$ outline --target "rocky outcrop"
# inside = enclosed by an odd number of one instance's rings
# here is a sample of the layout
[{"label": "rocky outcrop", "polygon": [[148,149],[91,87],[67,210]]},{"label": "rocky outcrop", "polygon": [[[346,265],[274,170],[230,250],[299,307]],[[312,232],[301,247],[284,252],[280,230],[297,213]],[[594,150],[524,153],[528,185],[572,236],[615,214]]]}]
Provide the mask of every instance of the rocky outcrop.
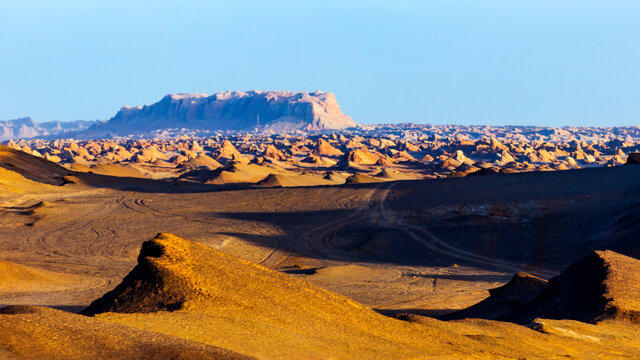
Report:
[{"label": "rocky outcrop", "polygon": [[338,149],[334,147],[328,142],[322,138],[319,138],[313,151],[313,154],[319,156],[336,156],[343,155],[343,152]]},{"label": "rocky outcrop", "polygon": [[177,128],[197,130],[249,130],[255,128],[278,131],[305,130],[335,130],[355,127],[356,123],[348,116],[342,113],[334,95],[327,92],[251,91],[229,91],[211,95],[203,94],[180,94],[168,95],[155,104],[135,107],[125,106],[109,121],[77,134],[79,138],[96,138],[112,136],[128,136],[157,130]]},{"label": "rocky outcrop", "polygon": [[380,157],[364,148],[353,150],[348,153],[346,157],[346,161],[359,165],[372,165],[376,164],[380,161]]},{"label": "rocky outcrop", "polygon": [[630,152],[628,156],[625,164],[632,165],[640,164],[640,153],[636,152],[632,152],[631,154]]},{"label": "rocky outcrop", "polygon": [[551,279],[548,284],[539,295],[529,302],[519,306],[497,319],[526,324],[537,318],[558,319],[569,319],[594,323],[605,320],[622,320],[640,323],[640,289],[638,285],[640,281],[640,260],[616,253],[612,251],[595,251],[584,258],[571,265],[558,276]]}]

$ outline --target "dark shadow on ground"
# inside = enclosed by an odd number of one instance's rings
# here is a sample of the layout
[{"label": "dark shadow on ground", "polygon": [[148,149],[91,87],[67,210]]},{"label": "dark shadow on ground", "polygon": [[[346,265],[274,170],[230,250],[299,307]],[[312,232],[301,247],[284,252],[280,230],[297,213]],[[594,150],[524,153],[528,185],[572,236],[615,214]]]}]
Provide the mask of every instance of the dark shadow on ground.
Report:
[{"label": "dark shadow on ground", "polygon": [[[71,305],[28,305],[31,306],[36,306],[47,307],[55,309],[73,313],[78,313],[85,308],[87,307],[85,306]],[[23,304],[0,304],[0,309],[3,309],[9,306],[21,305],[25,305]]]},{"label": "dark shadow on ground", "polygon": [[[215,212],[210,216],[269,224],[282,230],[285,234],[276,238],[242,233],[227,233],[262,247],[278,249],[298,255],[332,260],[444,267],[455,265],[477,267],[484,270],[512,273],[524,271],[544,278],[548,278],[594,250],[611,250],[633,257],[640,255],[636,240],[640,233],[640,205],[625,205],[622,201],[609,207],[594,196],[575,207],[571,204],[543,209],[537,217],[517,220],[499,214],[494,216],[471,216],[451,211],[444,220],[433,220],[426,215],[421,219],[422,210],[409,211],[392,208],[399,223],[411,225],[410,232],[405,231],[407,227],[399,226],[387,227],[355,209],[291,212]],[[506,266],[500,262],[511,264]]]},{"label": "dark shadow on ground", "polygon": [[462,274],[433,274],[411,273],[405,273],[404,276],[428,278],[435,280],[441,279],[444,280],[451,280],[462,281],[475,282],[479,281],[488,282],[497,282],[506,283],[511,277],[511,275],[489,274],[468,275]]},{"label": "dark shadow on ground", "polygon": [[435,318],[458,311],[460,309],[373,309],[377,312],[383,315],[394,318],[402,320],[408,320],[404,315],[409,314]]},{"label": "dark shadow on ground", "polygon": [[[90,173],[76,172],[66,177],[71,183],[80,183],[97,188],[108,188],[123,191],[128,191],[146,193],[193,193],[214,192],[234,190],[253,190],[257,191],[267,189],[274,189],[257,186],[252,183],[237,183],[220,185],[214,184],[205,184],[196,182],[179,180],[175,179],[169,180],[160,180],[131,177],[122,177]],[[375,187],[380,184],[347,184],[345,185],[331,185],[315,186],[315,188],[331,188],[335,186],[343,186],[355,188],[368,188]],[[289,187],[286,189],[291,189],[296,187]]]},{"label": "dark shadow on ground", "polygon": [[[392,185],[384,205],[387,212],[392,212],[398,223],[424,230],[442,240],[440,244],[425,244],[406,234],[400,226],[386,229],[355,209],[316,211],[264,213],[258,212],[211,213],[212,216],[268,223],[282,229],[286,235],[275,238],[238,233],[234,235],[263,247],[282,249],[299,255],[329,259],[430,266],[449,266],[454,264],[479,267],[487,270],[506,271],[490,264],[492,259],[510,262],[516,266],[508,272],[525,271],[538,275],[535,270],[558,271],[595,249],[608,249],[632,256],[640,256],[640,251],[635,244],[640,232],[640,182],[640,166],[620,166],[622,167],[515,174],[486,177],[408,181],[379,184],[361,184],[341,185],[342,188],[380,189],[380,193]],[[232,190],[281,192],[284,197],[288,189],[269,188],[253,188],[248,185],[209,185],[179,181],[162,181],[76,173],[73,177],[90,185],[128,191],[170,193],[208,192]],[[465,258],[464,252],[490,259],[483,264]],[[418,231],[413,233],[428,242],[430,237]],[[457,253],[444,250],[448,246],[462,251]],[[329,197],[334,187],[329,185],[326,192]],[[345,224],[344,220],[352,217],[353,221]],[[311,232],[313,242],[307,241]],[[333,222],[341,226],[330,227]]]}]

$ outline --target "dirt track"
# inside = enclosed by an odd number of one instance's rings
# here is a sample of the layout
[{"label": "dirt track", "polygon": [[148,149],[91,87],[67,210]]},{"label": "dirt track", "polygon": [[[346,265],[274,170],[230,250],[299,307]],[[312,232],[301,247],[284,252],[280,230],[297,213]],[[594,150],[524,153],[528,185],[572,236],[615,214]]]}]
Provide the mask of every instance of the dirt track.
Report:
[{"label": "dirt track", "polygon": [[525,174],[444,181],[417,181],[335,187],[254,189],[183,193],[146,192],[68,185],[65,192],[15,198],[2,204],[0,228],[0,249],[3,260],[58,272],[82,275],[86,280],[72,287],[55,291],[1,294],[0,304],[41,304],[80,308],[114,285],[133,267],[140,244],[160,231],[171,232],[255,262],[300,276],[371,306],[386,309],[413,309],[417,312],[434,312],[467,306],[487,296],[486,289],[506,281],[513,272],[524,270],[547,278],[589,250],[608,246],[624,253],[636,231],[638,192],[633,180],[640,176],[640,167]]}]

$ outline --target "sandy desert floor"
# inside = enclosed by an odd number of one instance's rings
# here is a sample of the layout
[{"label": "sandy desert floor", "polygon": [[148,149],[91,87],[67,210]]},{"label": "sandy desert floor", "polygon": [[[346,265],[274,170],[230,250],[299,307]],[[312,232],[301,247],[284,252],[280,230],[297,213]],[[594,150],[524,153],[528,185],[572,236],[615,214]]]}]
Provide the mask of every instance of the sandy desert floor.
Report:
[{"label": "sandy desert floor", "polygon": [[442,310],[445,302],[452,308],[463,307],[486,296],[486,289],[506,281],[515,272],[523,270],[547,279],[592,249],[618,247],[625,252],[625,235],[634,228],[618,229],[621,221],[631,221],[638,213],[636,176],[640,176],[640,166],[550,173],[518,174],[498,177],[397,182],[333,187],[256,189],[170,193],[170,188],[146,192],[70,184],[56,193],[23,195],[3,202],[0,235],[3,260],[83,277],[82,286],[75,282],[72,294],[66,289],[57,294],[2,295],[3,302],[69,306],[83,306],[123,277],[135,263],[140,244],[162,231],[176,234],[248,260],[298,276],[346,295],[373,307]]}]

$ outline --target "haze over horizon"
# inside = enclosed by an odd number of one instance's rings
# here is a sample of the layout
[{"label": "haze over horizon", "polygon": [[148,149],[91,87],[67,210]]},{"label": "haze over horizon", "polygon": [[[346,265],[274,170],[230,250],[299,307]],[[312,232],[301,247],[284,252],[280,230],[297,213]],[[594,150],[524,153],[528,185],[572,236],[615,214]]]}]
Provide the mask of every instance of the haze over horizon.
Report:
[{"label": "haze over horizon", "polygon": [[640,4],[628,1],[571,1],[561,4],[551,1],[418,2],[353,1],[346,4],[338,1],[311,2],[275,1],[267,3],[255,1],[234,2],[104,1],[85,3],[70,1],[3,1],[0,5],[0,80],[0,120],[31,116],[35,121],[109,119],[124,105],[150,105],[169,93],[204,92],[209,94],[227,90],[255,90],[333,91],[343,111],[360,123],[417,122],[463,124],[562,126],[567,125],[590,126],[637,125],[640,112],[640,103],[635,100],[640,92],[640,26],[635,19]]}]

